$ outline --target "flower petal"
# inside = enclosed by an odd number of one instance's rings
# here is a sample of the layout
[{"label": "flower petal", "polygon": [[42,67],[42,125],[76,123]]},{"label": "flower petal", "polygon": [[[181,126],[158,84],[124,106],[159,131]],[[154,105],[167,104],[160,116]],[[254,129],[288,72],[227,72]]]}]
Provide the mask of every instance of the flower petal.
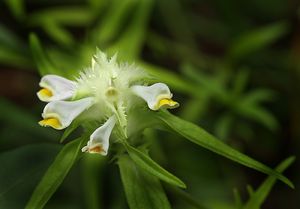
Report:
[{"label": "flower petal", "polygon": [[163,83],[156,83],[150,86],[144,86],[136,85],[131,87],[131,88],[134,93],[135,94],[143,99],[147,102],[148,106],[151,110],[157,110],[161,108],[175,108],[179,106],[179,104],[171,99],[173,95],[172,94],[169,89],[167,85]]},{"label": "flower petal", "polygon": [[41,80],[39,84],[42,88],[38,93],[37,91],[37,95],[41,101],[48,102],[62,100],[66,100],[72,98],[73,95],[75,90],[76,84],[76,82],[66,79],[60,76],[54,75],[45,75]]},{"label": "flower petal", "polygon": [[93,132],[93,133],[90,137],[90,139],[85,147],[82,148],[82,152],[97,153],[105,156],[107,153],[109,146],[109,139],[112,131],[115,125],[116,121],[115,116],[111,116],[104,124]]},{"label": "flower petal", "polygon": [[91,106],[93,105],[94,98],[93,97],[90,97],[82,99],[75,101],[54,101],[47,104],[44,109],[42,116],[44,119],[38,123],[42,126],[49,126],[55,129],[56,129],[60,130],[65,128],[70,125],[73,120],[80,114]]}]

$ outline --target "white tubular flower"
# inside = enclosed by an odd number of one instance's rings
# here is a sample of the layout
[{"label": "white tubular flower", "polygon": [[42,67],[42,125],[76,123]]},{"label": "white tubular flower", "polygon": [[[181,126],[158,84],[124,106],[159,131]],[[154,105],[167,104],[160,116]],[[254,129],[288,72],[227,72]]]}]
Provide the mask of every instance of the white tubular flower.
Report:
[{"label": "white tubular flower", "polygon": [[42,89],[38,92],[37,93],[38,98],[42,101],[47,102],[63,100],[67,100],[72,98],[76,86],[75,82],[56,75],[45,75],[41,80],[39,84]]},{"label": "white tubular flower", "polygon": [[115,116],[111,116],[102,126],[95,130],[91,136],[90,135],[90,139],[85,147],[82,148],[82,152],[95,153],[100,154],[106,157],[109,146],[109,139],[116,122]]},{"label": "white tubular flower", "polygon": [[169,89],[167,85],[163,83],[155,83],[154,85],[148,86],[135,85],[131,87],[133,93],[145,100],[147,102],[148,106],[151,110],[157,110],[161,108],[175,108],[179,106],[179,104],[171,99],[173,95],[172,94]]},{"label": "white tubular flower", "polygon": [[55,101],[51,102],[46,105],[42,114],[43,120],[38,123],[42,126],[49,126],[55,129],[60,130],[65,128],[69,126],[73,120],[85,110],[92,106],[94,102],[94,98],[92,97],[89,97],[75,101]]}]

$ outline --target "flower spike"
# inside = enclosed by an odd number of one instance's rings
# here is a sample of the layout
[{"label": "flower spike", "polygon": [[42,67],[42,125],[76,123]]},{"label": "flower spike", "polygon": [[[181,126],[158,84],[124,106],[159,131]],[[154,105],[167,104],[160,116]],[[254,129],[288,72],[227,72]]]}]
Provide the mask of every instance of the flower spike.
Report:
[{"label": "flower spike", "polygon": [[109,139],[112,131],[115,125],[116,121],[115,116],[111,116],[102,126],[96,129],[90,137],[90,139],[85,147],[82,148],[82,152],[96,153],[99,154],[106,156],[109,146]]},{"label": "flower spike", "polygon": [[167,85],[163,83],[156,83],[150,86],[144,86],[136,85],[131,87],[133,93],[145,100],[147,102],[148,106],[151,110],[157,110],[161,108],[175,108],[179,106],[178,102],[174,101],[171,99],[173,95],[172,94],[169,89]]},{"label": "flower spike", "polygon": [[75,101],[54,101],[47,104],[44,109],[42,116],[44,119],[38,123],[42,126],[49,126],[55,129],[60,130],[65,128],[69,126],[73,120],[85,110],[89,108],[93,104],[94,98],[93,97],[89,97]]},{"label": "flower spike", "polygon": [[66,100],[72,98],[76,84],[75,82],[56,75],[45,75],[41,80],[39,84],[42,89],[38,92],[37,93],[38,98],[42,101],[47,102],[63,100]]}]

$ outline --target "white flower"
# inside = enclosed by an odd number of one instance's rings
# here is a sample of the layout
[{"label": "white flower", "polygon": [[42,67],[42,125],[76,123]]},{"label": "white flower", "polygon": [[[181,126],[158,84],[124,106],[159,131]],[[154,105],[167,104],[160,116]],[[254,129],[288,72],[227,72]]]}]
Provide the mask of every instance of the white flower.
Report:
[{"label": "white flower", "polygon": [[45,75],[41,80],[39,84],[42,88],[37,94],[37,95],[41,101],[49,102],[54,101],[71,99],[74,93],[75,87],[76,87],[76,83],[75,82],[56,75]]},{"label": "white flower", "polygon": [[91,67],[81,72],[75,81],[71,81],[62,77],[54,75],[46,75],[41,80],[40,85],[43,89],[36,94],[43,101],[50,102],[45,107],[42,115],[43,120],[38,123],[43,126],[48,126],[60,130],[69,126],[79,115],[90,121],[96,120],[98,123],[109,117],[109,119],[100,127],[95,130],[86,146],[82,150],[83,152],[96,153],[106,155],[108,150],[110,134],[115,126],[117,126],[118,136],[124,140],[127,136],[127,127],[128,125],[127,116],[144,104],[137,99],[139,97],[145,100],[151,110],[157,110],[161,108],[174,108],[178,106],[178,103],[172,100],[172,94],[166,84],[161,83],[157,83],[150,86],[144,86],[144,81],[148,75],[142,70],[133,65],[123,64],[118,64],[114,55],[110,60],[103,52],[99,51],[92,59]]},{"label": "white flower", "polygon": [[146,86],[136,85],[131,87],[132,91],[138,96],[145,100],[147,102],[148,106],[151,110],[157,110],[163,107],[168,108],[175,108],[179,106],[179,104],[171,99],[173,95],[172,94],[169,89],[167,85],[163,83],[156,83],[150,86]]},{"label": "white flower", "polygon": [[93,100],[93,98],[91,97],[86,98],[75,101],[55,101],[51,102],[46,105],[42,114],[43,120],[39,122],[40,125],[45,126],[50,126],[53,128],[60,130],[65,128],[70,125],[73,120],[85,110],[89,108],[93,103],[94,98]]},{"label": "white flower", "polygon": [[109,146],[109,139],[112,131],[115,125],[116,121],[115,116],[111,116],[103,125],[96,129],[90,137],[90,139],[85,147],[82,148],[82,152],[97,153],[103,155],[107,155],[107,153]]}]

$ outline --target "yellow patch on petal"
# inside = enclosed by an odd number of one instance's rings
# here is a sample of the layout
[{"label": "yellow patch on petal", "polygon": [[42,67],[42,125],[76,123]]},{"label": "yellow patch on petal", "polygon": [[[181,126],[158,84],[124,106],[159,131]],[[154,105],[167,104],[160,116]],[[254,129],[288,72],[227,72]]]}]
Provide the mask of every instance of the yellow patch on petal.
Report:
[{"label": "yellow patch on petal", "polygon": [[44,97],[52,97],[53,95],[53,93],[48,89],[44,88],[42,89],[37,93],[40,95]]},{"label": "yellow patch on petal", "polygon": [[163,108],[161,107],[170,108],[175,108],[179,106],[179,103],[175,101],[171,100],[173,99],[163,98],[165,99],[161,99],[158,104],[158,108]]},{"label": "yellow patch on petal", "polygon": [[55,129],[61,129],[62,126],[60,122],[57,118],[47,118],[43,120],[38,123],[42,126],[47,126],[45,127],[49,126]]},{"label": "yellow patch on petal", "polygon": [[96,145],[98,146],[95,146],[89,149],[88,152],[91,153],[99,153],[100,154],[104,152],[104,151],[101,145]]}]

